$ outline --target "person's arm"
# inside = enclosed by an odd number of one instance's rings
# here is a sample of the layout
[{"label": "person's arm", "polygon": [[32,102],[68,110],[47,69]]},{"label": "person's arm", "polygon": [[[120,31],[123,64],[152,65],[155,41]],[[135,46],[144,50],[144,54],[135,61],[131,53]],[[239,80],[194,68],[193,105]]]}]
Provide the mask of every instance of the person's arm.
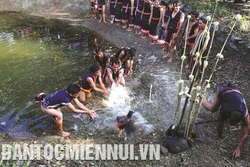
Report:
[{"label": "person's arm", "polygon": [[197,37],[199,31],[199,27],[196,27],[194,31],[194,34],[188,37],[187,40],[189,40]]},{"label": "person's arm", "polygon": [[114,80],[112,75],[112,71],[109,67],[107,70],[107,74],[110,80],[111,84],[113,84]]},{"label": "person's arm", "polygon": [[164,20],[166,9],[166,7],[164,7],[162,13],[161,19],[162,23],[162,28],[164,25]]},{"label": "person's arm", "polygon": [[[121,84],[122,82],[121,81],[123,77],[124,73],[124,69],[121,69],[119,72],[119,74],[118,78],[116,82],[117,84]],[[121,85],[124,86],[126,85]]]},{"label": "person's arm", "polygon": [[[99,93],[104,93],[104,90],[97,87],[95,83],[91,77],[89,77],[88,76],[87,81],[94,91],[101,92]],[[98,78],[99,78],[99,77],[98,76]]]},{"label": "person's arm", "polygon": [[130,0],[131,2],[131,11],[130,16],[133,16],[133,13],[134,9],[133,11],[134,7],[134,0]]},{"label": "person's arm", "polygon": [[212,104],[206,101],[203,101],[202,104],[204,108],[212,112],[214,112],[218,111],[218,110],[220,106],[220,101],[218,95],[219,91],[217,89],[217,92],[214,97],[213,102]]},{"label": "person's arm", "polygon": [[128,75],[132,74],[133,70],[134,57],[130,57],[132,58],[128,60],[129,62],[128,61],[129,65],[128,74],[126,75]]},{"label": "person's arm", "polygon": [[80,109],[75,108],[74,105],[70,104],[65,106],[68,108],[68,109],[75,113],[87,114],[93,119],[97,116],[96,112],[92,110],[90,110],[87,108],[81,103],[83,105],[79,105],[80,102],[79,101],[76,97],[75,99],[73,99],[76,103],[77,105]]},{"label": "person's arm", "polygon": [[148,23],[149,22],[150,25],[152,17],[153,13],[153,9],[154,5],[152,3],[151,6],[151,11],[149,19]]},{"label": "person's arm", "polygon": [[161,24],[162,23],[163,24],[165,22],[162,21],[163,15],[163,11],[164,11],[163,7],[160,7],[160,16],[158,24],[158,28]]},{"label": "person's arm", "polygon": [[103,74],[102,78],[103,76],[103,80],[107,72],[107,70],[110,64],[110,57],[106,62],[105,67],[103,73]]},{"label": "person's arm", "polygon": [[106,62],[106,68],[108,68],[110,64],[110,59],[112,58],[108,58],[108,60]]},{"label": "person's arm", "polygon": [[243,121],[242,132],[243,130],[243,135],[240,140],[240,141],[237,146],[234,150],[233,153],[233,157],[240,157],[240,154],[241,150],[249,135],[250,127],[250,121],[249,116]]},{"label": "person's arm", "polygon": [[175,40],[178,36],[180,32],[185,18],[185,14],[182,13],[180,17],[178,31],[177,29],[177,34],[176,32],[174,38]]}]

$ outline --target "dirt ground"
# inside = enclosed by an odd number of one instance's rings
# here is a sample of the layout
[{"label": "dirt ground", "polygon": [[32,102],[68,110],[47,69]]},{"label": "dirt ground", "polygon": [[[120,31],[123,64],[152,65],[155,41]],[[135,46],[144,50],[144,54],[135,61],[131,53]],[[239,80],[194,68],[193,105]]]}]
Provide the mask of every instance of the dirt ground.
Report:
[{"label": "dirt ground", "polygon": [[[206,127],[211,133],[212,131],[211,138],[202,140],[202,137],[198,140],[187,150],[178,154],[173,154],[162,149],[161,160],[153,161],[103,161],[50,161],[31,161],[30,166],[46,165],[49,166],[120,166],[124,167],[133,166],[153,166],[157,167],[162,166],[169,166],[173,167],[188,166],[221,167],[250,166],[250,145],[249,138],[244,146],[240,158],[234,160],[231,156],[232,151],[238,142],[241,135],[240,126],[232,127],[225,126],[224,131],[224,140],[218,144],[213,140],[216,135],[216,114],[212,116],[208,113],[203,113],[202,117],[208,117],[214,120],[195,125],[197,129]],[[60,12],[50,11],[41,13],[38,11],[32,15],[37,15],[48,18],[55,18],[68,21],[72,24],[85,27],[98,33],[102,37],[111,43],[119,47],[127,45],[129,43],[134,43],[135,47],[139,48],[139,52],[142,53],[153,52],[160,60],[163,53],[157,46],[151,45],[148,42],[142,41],[140,37],[125,31],[121,28],[108,23],[106,24],[78,15],[65,16],[59,15]],[[250,55],[233,49],[229,45],[236,45],[231,42],[226,48],[223,53],[225,58],[219,65],[214,77],[213,78],[213,89],[219,84],[231,81],[239,86],[246,99],[247,104],[250,104],[250,98],[249,89],[250,77],[249,73],[250,65]],[[46,143],[58,143],[62,144],[71,143],[82,143],[95,138],[95,143],[124,143],[123,139],[119,138],[114,134],[108,135],[105,133],[101,132],[94,136],[87,136],[73,135],[69,138],[62,138],[58,136],[46,137],[42,137],[36,141],[26,141],[31,143],[35,142]],[[157,130],[151,134],[145,134],[138,131],[135,133],[134,137],[129,138],[126,142],[135,144],[144,143],[158,143],[162,144],[164,137],[162,128]],[[220,49],[225,36],[222,32],[218,32],[216,36],[221,38],[217,38],[211,54],[216,55]],[[165,65],[169,66],[175,70],[179,68],[180,62],[178,57],[173,64],[167,64],[166,60],[161,60]],[[214,58],[211,57],[209,61],[214,62]]]}]

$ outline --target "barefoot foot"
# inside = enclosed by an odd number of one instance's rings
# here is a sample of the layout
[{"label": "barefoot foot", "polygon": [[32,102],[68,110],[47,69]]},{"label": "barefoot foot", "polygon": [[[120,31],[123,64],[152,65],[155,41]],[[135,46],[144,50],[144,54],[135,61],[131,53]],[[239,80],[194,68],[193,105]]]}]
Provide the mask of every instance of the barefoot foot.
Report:
[{"label": "barefoot foot", "polygon": [[67,137],[71,134],[68,132],[62,131],[64,132],[59,132],[59,134],[63,137]]}]

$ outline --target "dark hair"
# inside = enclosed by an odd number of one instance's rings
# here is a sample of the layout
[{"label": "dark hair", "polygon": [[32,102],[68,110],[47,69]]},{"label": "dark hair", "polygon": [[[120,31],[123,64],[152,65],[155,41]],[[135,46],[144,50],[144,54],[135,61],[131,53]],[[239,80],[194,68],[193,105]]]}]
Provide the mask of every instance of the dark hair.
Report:
[{"label": "dark hair", "polygon": [[74,83],[70,84],[69,84],[67,88],[67,91],[69,94],[73,94],[81,92],[80,91],[80,87],[76,84],[72,84]]},{"label": "dark hair", "polygon": [[169,0],[168,4],[173,4],[173,0]]},{"label": "dark hair", "polygon": [[228,123],[231,125],[235,125],[236,124],[242,120],[244,116],[241,112],[237,111],[231,111],[228,119]]},{"label": "dark hair", "polygon": [[175,0],[173,3],[174,6],[176,3],[176,6],[181,5],[181,2],[179,0]]},{"label": "dark hair", "polygon": [[102,52],[103,50],[104,49],[100,46],[97,46],[95,49],[95,53],[98,54],[98,52]]},{"label": "dark hair", "polygon": [[95,73],[96,72],[100,69],[99,65],[95,64],[94,64],[92,65],[91,65],[89,69],[91,73]]},{"label": "dark hair", "polygon": [[199,16],[199,12],[195,11],[191,11],[190,14],[194,15],[197,19]]},{"label": "dark hair", "polygon": [[203,16],[198,19],[200,20],[205,24],[207,24],[207,19]]},{"label": "dark hair", "polygon": [[132,57],[135,56],[136,52],[136,49],[132,47],[131,47],[128,52]]},{"label": "dark hair", "polygon": [[120,63],[118,59],[117,58],[113,58],[110,64],[111,64],[112,67],[114,64],[119,64]]}]

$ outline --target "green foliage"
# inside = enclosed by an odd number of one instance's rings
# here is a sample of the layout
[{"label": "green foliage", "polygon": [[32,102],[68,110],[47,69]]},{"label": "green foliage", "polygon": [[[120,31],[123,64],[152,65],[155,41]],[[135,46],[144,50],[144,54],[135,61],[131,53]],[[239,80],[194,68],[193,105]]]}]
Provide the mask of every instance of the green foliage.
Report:
[{"label": "green foliage", "polygon": [[205,2],[196,1],[189,3],[189,4],[192,10],[195,10],[201,12],[210,12],[212,9],[212,3],[210,2]]},{"label": "green foliage", "polygon": [[[213,2],[209,1],[190,1],[188,2],[192,10],[195,10],[201,12],[207,13],[211,13],[213,9]],[[218,3],[218,9],[216,15],[220,17],[220,16],[224,16],[230,14],[230,6],[226,3]]]},{"label": "green foliage", "polygon": [[227,15],[229,12],[230,14],[230,12],[227,6],[223,5],[221,5],[218,10],[217,12],[219,13],[217,14],[221,16],[222,15]]}]

